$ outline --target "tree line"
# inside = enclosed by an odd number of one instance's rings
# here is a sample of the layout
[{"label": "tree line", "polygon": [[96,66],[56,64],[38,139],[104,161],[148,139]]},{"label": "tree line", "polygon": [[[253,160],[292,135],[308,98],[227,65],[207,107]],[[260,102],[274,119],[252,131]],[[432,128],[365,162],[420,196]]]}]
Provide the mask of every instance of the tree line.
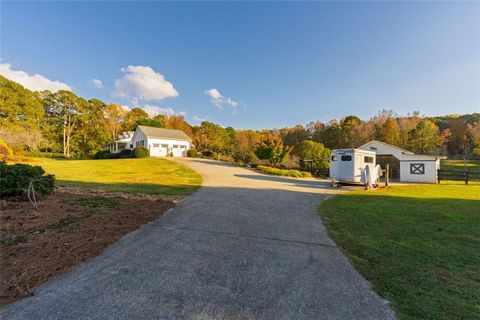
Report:
[{"label": "tree line", "polygon": [[50,91],[33,92],[14,82],[0,76],[0,139],[17,152],[36,151],[60,153],[67,157],[89,158],[106,147],[124,131],[132,131],[139,125],[143,125],[183,130],[191,138],[197,151],[208,157],[244,163],[266,162],[273,166],[298,166],[298,159],[312,159],[317,161],[319,167],[325,167],[330,149],[357,147],[373,139],[379,140],[421,154],[434,154],[458,157],[480,157],[480,113],[434,117],[421,116],[418,112],[401,117],[391,110],[382,110],[377,115],[366,121],[352,115],[325,123],[314,121],[306,125],[298,125],[288,128],[256,130],[237,130],[206,121],[193,127],[181,115],[158,115],[151,117],[141,108],[126,109],[118,104],[108,104],[98,99],[85,99],[70,91],[48,92]]}]

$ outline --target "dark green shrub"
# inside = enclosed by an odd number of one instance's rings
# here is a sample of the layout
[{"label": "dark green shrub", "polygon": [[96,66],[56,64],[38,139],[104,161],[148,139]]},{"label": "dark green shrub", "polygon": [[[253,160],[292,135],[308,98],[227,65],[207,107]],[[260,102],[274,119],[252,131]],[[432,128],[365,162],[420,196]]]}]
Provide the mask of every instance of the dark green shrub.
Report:
[{"label": "dark green shrub", "polygon": [[112,159],[116,157],[116,155],[107,150],[101,150],[103,151],[98,151],[94,156],[93,158],[96,159]]},{"label": "dark green shrub", "polygon": [[196,158],[198,155],[198,153],[196,149],[191,149],[187,150],[187,156],[190,157]]},{"label": "dark green shrub", "polygon": [[25,151],[25,156],[29,157],[40,158],[65,158],[65,156],[61,153],[50,152],[34,151],[27,151],[26,153]]},{"label": "dark green shrub", "polygon": [[213,159],[217,160],[218,159],[218,155],[217,153],[213,151],[210,151],[206,150],[208,151],[203,151],[202,153],[202,157]]},{"label": "dark green shrub", "polygon": [[33,166],[25,164],[20,164],[8,165],[4,162],[0,162],[0,198],[4,198],[22,195],[27,189],[32,179],[35,191],[46,196],[54,191],[54,181],[55,179],[53,175],[45,174],[45,171],[39,166]]},{"label": "dark green shrub", "polygon": [[204,151],[202,151],[202,154],[201,152],[202,157],[210,158],[211,157],[213,152],[208,150]]},{"label": "dark green shrub", "polygon": [[133,153],[135,158],[142,158],[149,157],[150,155],[150,150],[144,147],[139,146],[134,149],[133,148]]},{"label": "dark green shrub", "polygon": [[266,166],[258,165],[259,166],[255,167],[263,173],[274,175],[291,177],[298,178],[310,178],[312,177],[311,173],[307,172],[303,172],[298,170],[292,170],[275,168]]},{"label": "dark green shrub", "polygon": [[120,153],[115,154],[117,158],[132,158],[134,157],[132,153],[132,150],[129,149],[125,149],[119,152]]}]

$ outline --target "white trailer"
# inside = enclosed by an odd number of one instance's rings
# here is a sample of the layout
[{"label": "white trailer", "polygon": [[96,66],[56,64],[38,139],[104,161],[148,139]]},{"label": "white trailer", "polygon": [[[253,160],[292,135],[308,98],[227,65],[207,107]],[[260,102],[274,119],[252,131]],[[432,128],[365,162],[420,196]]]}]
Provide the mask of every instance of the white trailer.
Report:
[{"label": "white trailer", "polygon": [[330,162],[330,167],[329,174],[334,184],[337,182],[341,183],[362,184],[366,183],[361,179],[365,169],[368,164],[372,168],[376,166],[376,154],[374,151],[370,151],[358,149],[336,149],[331,151]]}]

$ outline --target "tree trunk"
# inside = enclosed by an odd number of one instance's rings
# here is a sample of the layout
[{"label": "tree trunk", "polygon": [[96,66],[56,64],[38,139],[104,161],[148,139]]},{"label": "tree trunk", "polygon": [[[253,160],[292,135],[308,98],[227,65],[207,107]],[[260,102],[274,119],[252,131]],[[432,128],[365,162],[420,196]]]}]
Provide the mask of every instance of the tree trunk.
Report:
[{"label": "tree trunk", "polygon": [[65,117],[64,121],[63,130],[63,152],[64,156],[67,156],[66,143],[66,131],[67,127],[66,129],[67,121]]}]

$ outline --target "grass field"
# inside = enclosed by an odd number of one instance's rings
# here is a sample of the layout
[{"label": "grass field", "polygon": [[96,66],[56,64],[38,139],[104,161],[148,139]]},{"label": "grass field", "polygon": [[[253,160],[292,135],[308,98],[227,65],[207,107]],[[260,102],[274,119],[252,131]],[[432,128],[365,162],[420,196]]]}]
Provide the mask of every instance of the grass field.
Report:
[{"label": "grass field", "polygon": [[366,277],[380,295],[390,300],[399,319],[480,319],[480,186],[444,185],[419,185],[395,187],[376,191],[356,191],[334,197],[322,203],[318,210],[328,230],[329,234],[344,251],[358,271]]},{"label": "grass field", "polygon": [[[441,169],[446,170],[461,170],[464,168],[465,164],[463,160],[442,160],[441,163]],[[476,170],[480,171],[480,160],[467,160],[466,162],[466,166],[467,166],[469,170]]]},{"label": "grass field", "polygon": [[154,158],[132,159],[92,160],[61,160],[37,158],[30,164],[42,166],[45,171],[56,176],[56,184],[60,186],[88,188],[117,192],[174,195],[186,195],[192,193],[201,185],[202,179],[197,173],[183,165],[164,159]]}]

